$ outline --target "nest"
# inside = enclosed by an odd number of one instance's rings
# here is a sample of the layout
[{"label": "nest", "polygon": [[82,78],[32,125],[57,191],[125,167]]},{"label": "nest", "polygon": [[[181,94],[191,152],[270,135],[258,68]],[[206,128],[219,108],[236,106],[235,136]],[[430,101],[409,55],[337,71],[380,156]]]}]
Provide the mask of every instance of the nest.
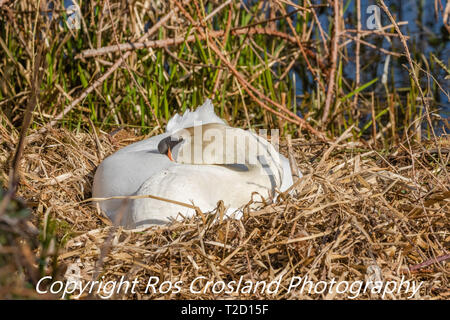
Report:
[{"label": "nest", "polygon": [[[81,202],[90,197],[94,171],[102,159],[125,145],[141,139],[131,132],[122,130],[113,134],[70,132],[61,128],[44,132],[30,134],[22,161],[19,194],[32,209],[31,224],[41,229],[53,221],[53,239],[47,247],[37,246],[32,253],[40,257],[45,248],[47,255],[43,273],[54,275],[54,279],[70,279],[75,272],[83,283],[98,279],[103,281],[140,280],[135,292],[117,291],[110,298],[124,299],[347,299],[350,295],[334,291],[319,293],[287,289],[293,276],[306,277],[312,281],[342,280],[367,282],[370,278],[385,281],[405,279],[423,283],[413,299],[449,299],[449,289],[447,256],[450,240],[448,175],[447,168],[450,144],[447,138],[440,138],[437,153],[435,144],[424,144],[407,149],[399,148],[387,153],[370,149],[362,142],[341,142],[330,144],[300,138],[292,141],[292,152],[304,177],[296,181],[291,193],[281,194],[278,200],[245,207],[242,220],[222,219],[224,207],[220,202],[213,213],[137,232],[114,226],[92,204]],[[280,281],[277,293],[259,292],[216,293],[202,289],[208,280],[217,281]],[[150,277],[157,277],[160,282],[183,282],[178,292],[145,292]],[[8,156],[13,150],[15,136],[4,136],[1,155],[3,181],[7,181]],[[359,295],[356,299],[411,299],[409,292],[395,292],[384,296],[370,291]],[[188,284],[199,277],[205,277],[195,285],[199,292],[193,293]],[[95,291],[75,298],[100,298]],[[281,145],[281,152],[287,155],[287,146]]]}]

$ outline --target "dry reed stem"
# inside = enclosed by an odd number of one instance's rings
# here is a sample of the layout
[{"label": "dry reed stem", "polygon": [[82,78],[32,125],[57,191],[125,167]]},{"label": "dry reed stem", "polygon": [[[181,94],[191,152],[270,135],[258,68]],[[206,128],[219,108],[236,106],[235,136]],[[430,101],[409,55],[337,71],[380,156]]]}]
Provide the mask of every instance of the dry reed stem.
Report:
[{"label": "dry reed stem", "polygon": [[[295,39],[298,46],[302,55],[305,60],[308,70],[310,71],[314,78],[321,88],[323,90],[325,90],[325,88],[320,80],[320,72],[318,71],[316,72],[312,67],[307,56],[307,54],[303,45],[294,27],[290,18],[291,17],[286,17],[286,21],[288,22],[288,25],[291,31],[295,36]],[[279,4],[279,8],[283,13],[286,16],[286,11],[283,6]]]},{"label": "dry reed stem", "polygon": [[[355,75],[355,88],[358,88],[360,84],[360,48],[361,30],[361,0],[356,0],[357,23],[357,37],[356,48],[355,57],[356,61],[355,62],[356,66]],[[358,100],[359,94],[357,91],[354,98],[354,110],[359,107],[358,106]]]},{"label": "dry reed stem", "polygon": [[329,79],[327,87],[327,92],[324,109],[322,117],[322,123],[328,122],[328,118],[330,111],[331,105],[335,90],[334,85],[335,87],[335,81],[337,64],[339,45],[340,27],[339,16],[340,18],[339,5],[339,0],[333,0],[334,16],[334,30],[332,39],[331,60],[331,70],[329,75]]}]

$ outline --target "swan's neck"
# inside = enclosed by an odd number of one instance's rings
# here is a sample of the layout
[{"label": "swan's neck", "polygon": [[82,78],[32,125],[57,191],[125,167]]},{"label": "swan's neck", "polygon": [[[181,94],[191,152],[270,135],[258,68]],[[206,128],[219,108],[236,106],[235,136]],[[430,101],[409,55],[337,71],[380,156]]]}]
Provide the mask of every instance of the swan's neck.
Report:
[{"label": "swan's neck", "polygon": [[186,143],[181,143],[176,151],[176,162],[186,164],[209,165],[226,165],[231,166],[246,165],[247,171],[242,171],[242,176],[247,179],[261,176],[268,175],[275,185],[280,187],[283,171],[280,155],[268,141],[252,132],[217,124],[208,124],[201,126],[185,129],[175,138],[186,140]]}]

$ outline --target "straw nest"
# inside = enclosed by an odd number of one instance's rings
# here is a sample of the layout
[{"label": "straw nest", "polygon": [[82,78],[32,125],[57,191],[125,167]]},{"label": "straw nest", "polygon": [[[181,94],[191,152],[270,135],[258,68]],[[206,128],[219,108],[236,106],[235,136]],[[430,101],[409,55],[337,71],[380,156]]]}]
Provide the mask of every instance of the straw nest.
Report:
[{"label": "straw nest", "polygon": [[[42,229],[51,219],[55,226],[54,242],[50,244],[47,253],[55,252],[60,278],[69,277],[67,270],[77,270],[85,282],[100,277],[104,281],[137,278],[141,280],[136,293],[117,293],[113,298],[142,299],[221,299],[235,298],[248,299],[337,299],[349,297],[335,292],[319,294],[287,292],[288,283],[293,276],[306,276],[313,281],[337,279],[350,281],[376,279],[385,281],[405,279],[425,282],[414,299],[449,299],[448,264],[438,258],[447,255],[450,241],[448,174],[447,168],[450,144],[448,138],[439,139],[441,159],[433,143],[383,152],[370,149],[362,142],[347,143],[343,138],[332,144],[300,139],[291,140],[297,164],[305,176],[296,182],[293,193],[282,195],[276,203],[261,203],[258,209],[246,209],[242,220],[221,219],[223,208],[220,203],[215,213],[140,232],[135,232],[115,227],[90,203],[79,203],[91,196],[91,187],[96,166],[107,156],[125,145],[141,139],[128,130],[122,130],[109,134],[74,133],[61,129],[30,133],[21,166],[21,176],[18,194],[32,209],[32,225]],[[266,293],[236,294],[191,293],[188,286],[182,286],[180,293],[144,293],[146,282],[152,275],[166,281],[189,283],[199,275],[214,281],[248,280],[255,281],[282,279],[279,291],[274,295]],[[3,133],[0,156],[2,181],[7,181],[8,164],[18,136]],[[402,292],[388,295],[386,299],[403,299],[408,295]],[[367,293],[357,299],[377,299],[380,295]],[[42,254],[42,245],[32,252],[37,256]],[[46,268],[56,268],[48,257]],[[287,146],[281,145],[281,152],[287,155]],[[95,294],[80,298],[97,298]]]}]

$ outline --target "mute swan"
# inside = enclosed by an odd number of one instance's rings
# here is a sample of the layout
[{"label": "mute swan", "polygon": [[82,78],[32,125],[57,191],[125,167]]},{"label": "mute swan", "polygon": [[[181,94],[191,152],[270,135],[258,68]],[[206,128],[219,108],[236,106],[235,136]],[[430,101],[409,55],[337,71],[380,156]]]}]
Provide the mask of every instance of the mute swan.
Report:
[{"label": "mute swan", "polygon": [[[93,198],[105,198],[115,196],[151,195],[186,203],[192,203],[204,212],[212,211],[216,206],[219,200],[223,200],[229,215],[250,201],[254,191],[265,197],[273,195],[275,190],[286,191],[293,183],[289,161],[277,152],[268,141],[249,131],[230,127],[214,113],[214,107],[208,98],[205,103],[194,112],[186,111],[183,116],[176,115],[169,120],[165,133],[147,139],[130,145],[107,157],[98,167],[94,177],[93,190]],[[172,203],[149,198],[129,200],[125,208],[121,208],[122,200],[114,199],[99,202],[100,207],[113,222],[118,212],[124,210],[120,224],[128,228],[141,228],[156,224],[165,224],[180,213],[184,216],[192,216],[196,210]]]}]

